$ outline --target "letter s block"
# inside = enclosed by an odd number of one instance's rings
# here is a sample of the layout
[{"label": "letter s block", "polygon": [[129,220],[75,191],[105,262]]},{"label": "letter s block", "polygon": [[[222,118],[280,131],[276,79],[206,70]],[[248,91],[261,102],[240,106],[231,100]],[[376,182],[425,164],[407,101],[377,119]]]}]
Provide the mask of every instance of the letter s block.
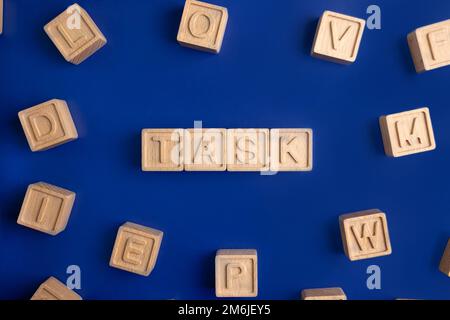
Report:
[{"label": "letter s block", "polygon": [[29,185],[22,206],[17,222],[19,224],[51,235],[56,235],[61,232],[66,228],[76,196],[74,192],[42,182]]},{"label": "letter s block", "polygon": [[58,280],[53,277],[51,277],[42,283],[32,297],[31,300],[82,300],[81,296],[80,296]]},{"label": "letter s block", "polygon": [[345,253],[350,260],[353,261],[387,255],[391,254],[392,250],[388,231],[386,215],[378,209],[372,209],[354,213],[342,215],[339,218],[340,229]]},{"label": "letter s block", "polygon": [[356,60],[360,45],[365,25],[365,20],[334,12],[329,11],[325,11],[320,18],[316,32],[311,53],[312,56],[339,63],[348,64],[353,62]]},{"label": "letter s block", "polygon": [[204,51],[215,53],[219,53],[221,48],[224,35],[226,28],[228,17],[228,13],[226,8],[199,1],[191,0],[186,0],[177,38],[178,41],[181,45]]},{"label": "letter s block", "polygon": [[270,161],[269,157],[270,149],[270,138],[269,129],[227,129],[227,171],[268,171],[270,166]]},{"label": "letter s block", "polygon": [[258,293],[258,281],[257,258],[257,254],[256,250],[226,249],[224,250],[218,250],[216,254],[215,265],[216,289],[216,297],[256,297]]},{"label": "letter s block", "polygon": [[385,151],[386,155],[394,157],[399,157],[427,151],[434,150],[436,146],[429,110],[428,108],[421,108],[413,110],[380,117],[379,122]]},{"label": "letter s block", "polygon": [[450,65],[450,19],[445,21],[422,27],[417,29],[409,34],[407,38],[416,71],[419,73]]},{"label": "letter s block", "polygon": [[66,60],[74,64],[78,65],[106,44],[107,40],[86,11],[76,3],[68,8],[44,27],[44,30]]},{"label": "letter s block", "polygon": [[155,266],[164,232],[158,230],[133,223],[127,222],[119,228],[110,261],[110,266],[130,272],[145,276],[149,275]]},{"label": "letter s block", "polygon": [[60,145],[76,139],[78,138],[78,134],[68,107],[66,101],[54,99],[19,112],[18,115],[29,145],[32,151],[43,151]]}]

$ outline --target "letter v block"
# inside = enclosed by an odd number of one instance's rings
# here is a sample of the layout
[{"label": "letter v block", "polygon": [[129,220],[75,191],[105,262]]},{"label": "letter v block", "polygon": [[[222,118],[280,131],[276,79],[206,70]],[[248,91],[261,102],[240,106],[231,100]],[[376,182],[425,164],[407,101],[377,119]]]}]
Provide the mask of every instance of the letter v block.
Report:
[{"label": "letter v block", "polygon": [[349,64],[355,61],[357,57],[364,29],[365,25],[365,20],[329,11],[325,11],[322,15],[319,21],[316,32],[311,53],[312,56],[339,63]]},{"label": "letter v block", "polygon": [[163,236],[163,232],[158,230],[133,223],[127,222],[119,228],[110,261],[110,266],[144,276],[148,276],[154,268],[158,255]]},{"label": "letter v block", "polygon": [[216,288],[216,297],[256,297],[258,293],[258,282],[257,259],[257,254],[256,250],[230,249],[223,249],[216,252],[215,266]]},{"label": "letter v block", "polygon": [[342,215],[339,217],[339,221],[343,245],[345,253],[350,260],[352,261],[371,258],[381,256],[388,255],[392,252],[388,230],[386,215],[378,209],[372,209],[354,213]]},{"label": "letter v block", "polygon": [[80,296],[54,277],[51,277],[42,283],[32,297],[31,300],[82,300],[81,296]]},{"label": "letter v block", "polygon": [[43,151],[60,145],[76,139],[78,138],[78,134],[68,107],[66,101],[54,99],[19,112],[18,115],[29,145],[32,151]]},{"label": "letter v block", "polygon": [[414,110],[393,114],[385,116],[381,116],[379,120],[385,152],[388,156],[397,157],[433,150],[437,147],[435,141],[429,110],[428,108],[420,108]]}]

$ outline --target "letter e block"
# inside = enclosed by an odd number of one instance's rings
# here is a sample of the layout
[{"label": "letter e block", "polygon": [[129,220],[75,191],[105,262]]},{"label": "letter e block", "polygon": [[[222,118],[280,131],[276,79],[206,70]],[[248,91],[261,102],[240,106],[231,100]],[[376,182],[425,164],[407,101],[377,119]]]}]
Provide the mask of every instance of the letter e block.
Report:
[{"label": "letter e block", "polygon": [[450,65],[450,19],[445,21],[422,27],[417,29],[409,34],[407,38],[416,71],[419,73]]},{"label": "letter e block", "polygon": [[22,206],[17,222],[18,224],[52,235],[56,235],[61,232],[66,228],[74,202],[76,194],[73,192],[62,188],[45,183],[41,182],[29,185]]},{"label": "letter e block", "polygon": [[66,101],[54,99],[19,112],[18,115],[29,145],[32,151],[43,151],[60,145],[76,139],[78,138],[78,134],[68,107]]},{"label": "letter e block", "polygon": [[257,258],[257,254],[256,250],[225,249],[227,250],[218,250],[216,255],[215,264],[216,290],[216,297],[256,297],[258,292]]},{"label": "letter e block", "polygon": [[301,296],[302,300],[347,300],[347,298],[344,292],[341,288],[335,287],[337,288],[330,288],[310,289],[306,289],[302,291]]},{"label": "letter e block", "polygon": [[116,238],[110,262],[110,266],[130,272],[145,276],[149,275],[155,266],[164,232],[158,230],[132,223],[128,222],[120,227]]},{"label": "letter e block", "polygon": [[392,252],[388,230],[386,215],[378,209],[372,209],[349,214],[341,215],[339,218],[340,229],[345,253],[350,260],[352,261],[371,258],[381,256],[388,255]]},{"label": "letter e block", "polygon": [[271,171],[312,171],[312,135],[313,133],[311,129],[270,129],[270,167]]},{"label": "letter e block", "polygon": [[365,20],[329,11],[325,11],[322,15],[319,21],[316,32],[311,53],[312,56],[339,63],[348,64],[353,62],[356,60],[360,45],[365,25]]},{"label": "letter e block", "polygon": [[221,48],[224,35],[226,28],[228,17],[228,13],[226,8],[199,1],[190,0],[186,0],[177,37],[178,42],[184,46],[200,50],[215,53],[219,53]]},{"label": "letter e block", "polygon": [[80,296],[58,280],[53,277],[51,277],[42,283],[32,297],[31,300],[82,300],[81,296]]},{"label": "letter e block", "polygon": [[269,129],[227,129],[227,167],[228,171],[269,171],[269,151],[270,153],[269,144]]},{"label": "letter e block", "polygon": [[445,274],[450,277],[450,238],[449,240],[446,247],[439,266],[439,270]]},{"label": "letter e block", "polygon": [[82,62],[106,44],[107,40],[86,11],[76,3],[68,8],[44,27],[46,33],[67,61],[77,65]]},{"label": "letter e block", "polygon": [[226,129],[186,129],[184,136],[184,165],[186,171],[226,171]]},{"label": "letter e block", "polygon": [[386,155],[394,157],[398,157],[432,150],[436,149],[436,145],[431,121],[429,108],[421,108],[413,110],[380,117],[379,121]]},{"label": "letter e block", "polygon": [[183,153],[184,129],[142,129],[142,171],[184,171]]}]

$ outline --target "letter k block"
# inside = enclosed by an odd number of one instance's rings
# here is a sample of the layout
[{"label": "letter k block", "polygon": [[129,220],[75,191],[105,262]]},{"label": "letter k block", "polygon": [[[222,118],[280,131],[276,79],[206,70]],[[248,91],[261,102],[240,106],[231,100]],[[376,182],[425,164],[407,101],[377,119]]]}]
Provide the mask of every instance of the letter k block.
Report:
[{"label": "letter k block", "polygon": [[313,133],[311,129],[271,129],[270,132],[270,167],[272,172],[283,171],[312,171],[312,159],[313,155],[312,148],[312,137]]}]

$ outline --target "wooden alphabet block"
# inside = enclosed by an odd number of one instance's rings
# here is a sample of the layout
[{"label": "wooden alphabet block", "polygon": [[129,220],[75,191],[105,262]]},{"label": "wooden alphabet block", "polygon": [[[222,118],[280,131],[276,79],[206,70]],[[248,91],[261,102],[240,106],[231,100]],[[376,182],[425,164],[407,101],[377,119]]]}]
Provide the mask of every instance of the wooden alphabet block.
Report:
[{"label": "wooden alphabet block", "polygon": [[349,214],[341,215],[339,218],[340,229],[345,253],[350,260],[352,261],[371,258],[381,256],[388,255],[392,252],[387,223],[386,215],[378,209],[372,209]]},{"label": "wooden alphabet block", "polygon": [[17,222],[19,224],[51,235],[56,235],[61,232],[66,228],[74,202],[76,194],[71,191],[45,183],[41,182],[29,185],[22,206]]},{"label": "wooden alphabet block", "polygon": [[227,129],[227,167],[228,171],[269,171],[269,151],[270,153],[269,144],[269,129]]},{"label": "wooden alphabet block", "polygon": [[270,129],[270,167],[271,171],[312,171],[312,129]]},{"label": "wooden alphabet block", "polygon": [[2,34],[3,28],[3,0],[0,0],[0,34]]},{"label": "wooden alphabet block", "polygon": [[224,35],[226,28],[228,17],[228,13],[226,8],[199,1],[191,0],[186,0],[178,33],[177,40],[181,45],[204,51],[215,53],[219,53],[221,48]]},{"label": "wooden alphabet block", "polygon": [[439,269],[440,271],[450,277],[450,239],[449,239],[443,255],[440,262]]},{"label": "wooden alphabet block", "polygon": [[183,171],[184,169],[183,151],[184,131],[183,129],[144,129],[142,132],[142,171]]},{"label": "wooden alphabet block", "polygon": [[436,147],[429,109],[427,108],[421,108],[413,110],[380,117],[379,121],[386,155],[394,157],[398,157],[427,151],[434,150]]},{"label": "wooden alphabet block", "polygon": [[82,300],[81,296],[80,296],[58,280],[53,277],[51,277],[42,283],[32,297],[31,300]]},{"label": "wooden alphabet block", "polygon": [[310,289],[306,289],[302,291],[301,296],[302,300],[347,300],[347,298],[344,292],[341,288],[335,287],[337,288],[330,288]]},{"label": "wooden alphabet block", "polygon": [[185,169],[187,171],[226,171],[226,129],[185,129],[184,144],[184,149],[185,153],[184,155]]},{"label": "wooden alphabet block", "polygon": [[257,254],[256,250],[227,249],[225,250],[218,250],[216,254],[215,265],[216,289],[216,297],[256,297],[258,293],[258,281],[257,258]]},{"label": "wooden alphabet block", "polygon": [[67,61],[77,65],[82,62],[106,44],[107,40],[86,11],[76,3],[68,8],[44,27],[46,33]]},{"label": "wooden alphabet block", "polygon": [[356,60],[360,45],[365,25],[365,20],[334,12],[329,11],[325,11],[322,15],[319,21],[316,32],[311,53],[312,56],[339,63],[348,64],[353,62]]},{"label": "wooden alphabet block", "polygon": [[66,101],[54,99],[19,112],[18,115],[29,145],[32,151],[43,151],[60,145],[76,139],[78,138],[78,134],[68,107]]},{"label": "wooden alphabet block", "polygon": [[419,73],[430,70],[446,66],[450,64],[450,19],[444,21],[419,28],[409,34],[407,38],[416,71]]},{"label": "wooden alphabet block", "polygon": [[130,272],[145,276],[147,276],[151,273],[155,266],[163,236],[163,232],[155,229],[128,222],[120,227],[116,238],[110,262],[110,266]]}]

